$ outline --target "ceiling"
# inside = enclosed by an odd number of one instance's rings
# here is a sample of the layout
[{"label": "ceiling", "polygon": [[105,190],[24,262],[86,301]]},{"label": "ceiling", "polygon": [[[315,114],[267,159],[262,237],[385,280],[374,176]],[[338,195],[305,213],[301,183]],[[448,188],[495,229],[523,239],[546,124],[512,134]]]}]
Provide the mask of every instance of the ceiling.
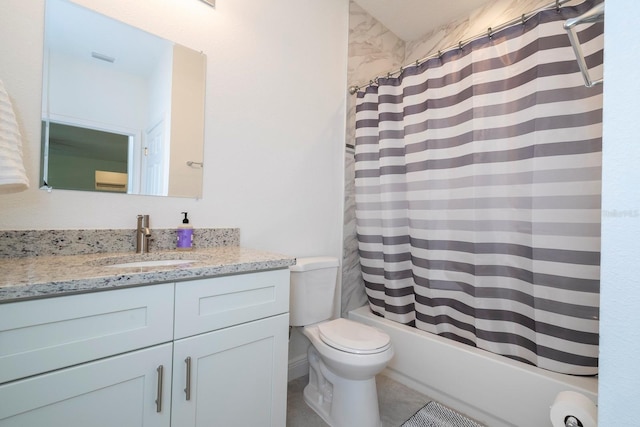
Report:
[{"label": "ceiling", "polygon": [[410,41],[418,39],[432,30],[457,19],[468,15],[472,11],[493,0],[353,0],[401,39],[405,41]]}]

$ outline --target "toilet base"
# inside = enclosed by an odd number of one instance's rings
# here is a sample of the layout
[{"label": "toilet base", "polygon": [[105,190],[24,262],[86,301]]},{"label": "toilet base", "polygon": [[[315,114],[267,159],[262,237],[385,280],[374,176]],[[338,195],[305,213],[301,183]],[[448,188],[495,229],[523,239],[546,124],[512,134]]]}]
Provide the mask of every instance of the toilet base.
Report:
[{"label": "toilet base", "polygon": [[309,350],[309,360],[310,364],[309,383],[304,389],[303,393],[305,401],[324,421],[332,427],[381,427],[375,377],[364,380],[351,380],[339,377],[332,373],[322,361],[314,348],[312,346]]},{"label": "toilet base", "polygon": [[304,399],[308,406],[312,408],[326,423],[332,426],[330,418],[331,401],[327,401],[323,399],[317,389],[309,384],[304,388],[303,393]]}]

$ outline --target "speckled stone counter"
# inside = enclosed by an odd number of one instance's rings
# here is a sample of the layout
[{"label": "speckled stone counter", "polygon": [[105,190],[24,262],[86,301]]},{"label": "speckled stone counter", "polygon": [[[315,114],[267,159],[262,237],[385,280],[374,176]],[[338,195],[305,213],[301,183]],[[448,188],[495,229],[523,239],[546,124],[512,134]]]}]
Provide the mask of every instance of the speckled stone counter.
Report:
[{"label": "speckled stone counter", "polygon": [[[57,255],[73,255],[112,252],[126,252],[135,250],[135,229],[89,229],[87,230],[0,230],[0,258],[12,258]],[[194,232],[194,248],[199,249],[223,246],[239,246],[240,232],[238,228],[196,228]],[[151,230],[150,250],[154,252],[174,249],[176,245],[176,229],[155,229]]]},{"label": "speckled stone counter", "polygon": [[[0,258],[0,303],[14,302],[26,299],[59,296],[67,294],[104,290],[166,282],[192,280],[229,274],[285,268],[296,263],[295,259],[289,256],[253,250],[236,246],[221,246],[190,251],[159,251],[148,254],[137,254],[130,252],[90,254],[59,256],[44,256],[13,258]],[[154,260],[176,260],[185,260],[184,264],[156,267],[113,267],[114,264],[137,261]]]}]

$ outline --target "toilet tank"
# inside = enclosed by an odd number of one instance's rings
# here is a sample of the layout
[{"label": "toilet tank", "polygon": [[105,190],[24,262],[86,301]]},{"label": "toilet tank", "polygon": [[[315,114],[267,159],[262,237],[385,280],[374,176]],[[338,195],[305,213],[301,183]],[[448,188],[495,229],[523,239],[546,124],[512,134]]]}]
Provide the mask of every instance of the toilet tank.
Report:
[{"label": "toilet tank", "polygon": [[304,326],[320,322],[331,318],[333,313],[334,299],[337,281],[338,259],[331,257],[311,257],[309,258],[298,258],[295,265],[290,266],[290,303],[289,322],[291,326]]}]

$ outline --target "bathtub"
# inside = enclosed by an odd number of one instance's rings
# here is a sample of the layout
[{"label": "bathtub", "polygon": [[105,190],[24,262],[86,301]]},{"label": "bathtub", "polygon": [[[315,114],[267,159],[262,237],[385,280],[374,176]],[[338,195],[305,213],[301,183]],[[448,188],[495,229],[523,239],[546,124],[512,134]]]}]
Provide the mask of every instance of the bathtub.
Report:
[{"label": "bathtub", "polygon": [[395,380],[426,395],[431,398],[490,427],[551,427],[549,409],[559,391],[570,390],[581,393],[597,403],[597,377],[579,377],[555,373],[444,338],[376,316],[366,306],[349,312],[349,318],[381,329],[389,335],[395,348],[395,355],[383,373]]}]

